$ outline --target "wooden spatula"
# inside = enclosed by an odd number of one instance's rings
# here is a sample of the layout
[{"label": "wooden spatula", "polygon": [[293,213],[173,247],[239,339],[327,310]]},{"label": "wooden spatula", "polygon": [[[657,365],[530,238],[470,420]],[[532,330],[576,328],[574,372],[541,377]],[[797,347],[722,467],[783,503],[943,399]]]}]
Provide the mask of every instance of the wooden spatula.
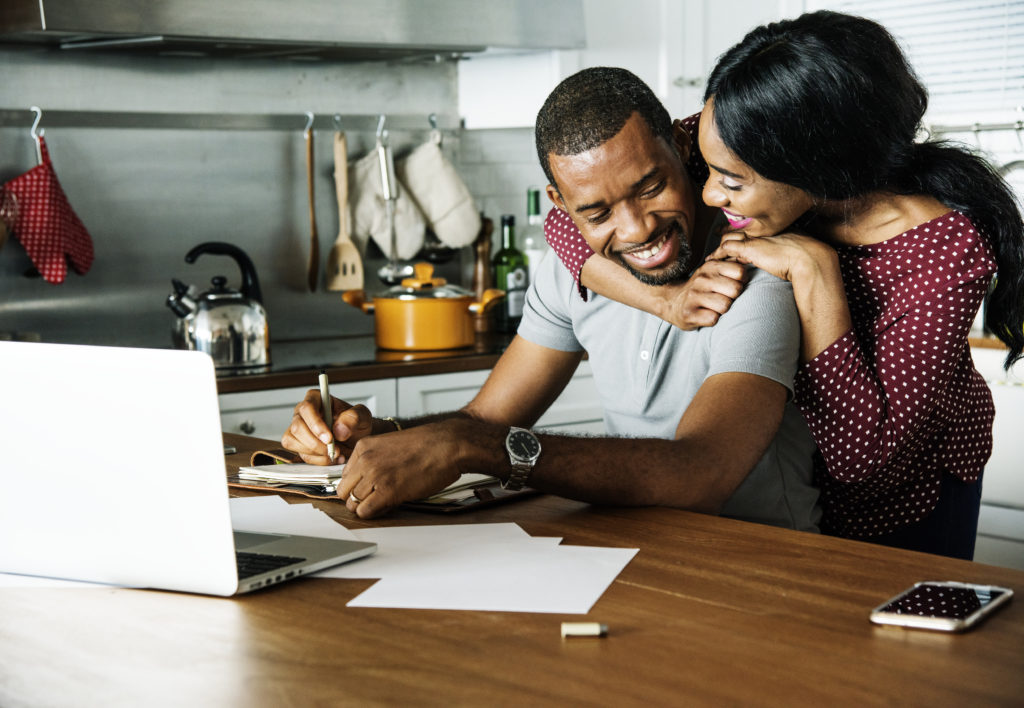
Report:
[{"label": "wooden spatula", "polygon": [[304,133],[306,148],[307,176],[308,187],[311,236],[310,237],[310,250],[307,271],[307,284],[309,292],[316,292],[319,276],[319,243],[315,216],[314,171],[313,132],[310,126]]},{"label": "wooden spatula", "polygon": [[358,290],[364,287],[364,277],[362,260],[358,249],[351,239],[348,227],[347,146],[345,133],[339,131],[335,133],[334,139],[335,177],[339,215],[339,233],[327,259],[327,290],[338,291]]}]

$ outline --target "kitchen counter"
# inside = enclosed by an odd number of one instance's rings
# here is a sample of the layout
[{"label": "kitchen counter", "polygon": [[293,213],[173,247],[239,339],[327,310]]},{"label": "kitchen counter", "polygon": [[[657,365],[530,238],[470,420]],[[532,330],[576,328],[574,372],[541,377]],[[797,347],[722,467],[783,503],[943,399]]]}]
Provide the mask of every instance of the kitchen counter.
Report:
[{"label": "kitchen counter", "polygon": [[492,368],[512,339],[511,335],[488,333],[477,335],[476,345],[464,349],[416,352],[382,350],[376,348],[373,336],[366,336],[274,342],[271,346],[271,365],[268,370],[254,373],[240,372],[218,372],[218,390],[221,394],[311,385],[310,371],[326,370],[332,383],[339,383],[488,369]]},{"label": "kitchen counter", "polygon": [[[273,342],[271,348],[272,365],[264,372],[218,372],[218,390],[221,394],[311,385],[310,372],[326,369],[332,383],[338,383],[491,369],[511,341],[512,335],[487,333],[477,335],[475,346],[463,349],[419,352],[396,351],[377,349],[373,335],[347,337],[295,340]],[[1005,349],[1005,345],[995,337],[969,337],[970,346],[988,349]]]}]

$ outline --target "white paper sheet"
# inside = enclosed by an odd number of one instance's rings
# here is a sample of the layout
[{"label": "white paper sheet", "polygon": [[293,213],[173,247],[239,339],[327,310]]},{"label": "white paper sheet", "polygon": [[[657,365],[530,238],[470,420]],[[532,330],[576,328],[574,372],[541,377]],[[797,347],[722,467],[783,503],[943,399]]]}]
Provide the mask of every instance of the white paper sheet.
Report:
[{"label": "white paper sheet", "polygon": [[573,546],[556,546],[540,543],[495,548],[489,553],[438,560],[432,568],[421,573],[386,577],[348,603],[352,607],[374,607],[586,614],[636,553],[636,549],[597,548]]},{"label": "white paper sheet", "polygon": [[358,540],[378,543],[378,549],[373,555],[354,562],[325,569],[316,573],[316,577],[353,578],[382,578],[424,574],[443,561],[457,572],[460,567],[467,567],[481,554],[493,552],[493,548],[534,543],[533,539],[515,523],[493,523],[425,526],[386,527],[354,530],[354,535]]}]

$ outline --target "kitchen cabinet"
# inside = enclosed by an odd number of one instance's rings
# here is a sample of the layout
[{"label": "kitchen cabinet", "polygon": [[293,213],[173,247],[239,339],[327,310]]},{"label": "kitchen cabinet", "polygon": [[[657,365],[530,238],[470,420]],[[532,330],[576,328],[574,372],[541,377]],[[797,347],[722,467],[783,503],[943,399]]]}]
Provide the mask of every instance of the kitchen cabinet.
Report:
[{"label": "kitchen cabinet", "polygon": [[994,445],[992,455],[985,469],[982,485],[982,504],[980,513],[975,561],[1024,569],[1024,438],[1020,435],[1024,427],[1024,363],[1019,362],[1008,372],[1001,367],[1007,351],[1003,349],[974,347],[972,353],[976,367],[990,385],[996,410],[993,432]]},{"label": "kitchen cabinet", "polygon": [[[402,378],[397,382],[397,398],[398,416],[411,417],[457,409],[469,402],[485,381],[490,371],[471,371],[455,373]],[[552,432],[599,434],[604,434],[603,413],[594,383],[589,362],[583,361],[567,386],[534,427]]]},{"label": "kitchen cabinet", "polygon": [[684,117],[700,110],[706,78],[719,56],[755,26],[804,12],[803,0],[732,0],[728,3],[690,0],[684,3],[673,0],[584,0],[582,7],[586,46],[585,50],[529,52],[487,51],[459,64],[459,112],[467,129],[534,127],[535,116],[549,93],[561,80],[588,66],[614,66],[629,69],[650,86],[673,117]]},{"label": "kitchen cabinet", "polygon": [[[489,369],[331,384],[331,394],[352,404],[364,404],[377,416],[417,417],[424,414],[456,409],[467,403],[479,389],[488,375]],[[290,387],[255,391],[224,393],[219,396],[222,431],[273,439],[279,439],[291,421],[294,407],[311,387]],[[565,390],[541,419],[537,426],[554,431],[599,434],[604,430],[602,411],[588,362],[584,361]]]},{"label": "kitchen cabinet", "polygon": [[[274,389],[223,394],[219,395],[222,431],[272,439],[279,439],[290,423],[295,405],[301,401],[310,387],[291,387]],[[364,381],[331,385],[331,395],[354,404],[364,404],[377,416],[396,416],[395,399],[395,378]],[[311,372],[309,379],[315,380]]]}]

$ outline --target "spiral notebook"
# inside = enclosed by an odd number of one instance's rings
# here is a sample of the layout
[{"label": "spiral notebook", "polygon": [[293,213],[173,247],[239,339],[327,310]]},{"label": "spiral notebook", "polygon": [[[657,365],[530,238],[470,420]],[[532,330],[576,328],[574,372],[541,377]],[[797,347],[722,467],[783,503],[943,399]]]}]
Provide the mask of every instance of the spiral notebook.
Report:
[{"label": "spiral notebook", "polygon": [[[280,448],[254,451],[248,467],[240,467],[237,473],[227,475],[229,485],[239,488],[254,489],[340,501],[336,492],[345,465],[320,466],[306,464],[293,452]],[[480,474],[463,474],[457,481],[432,496],[403,504],[403,508],[436,513],[450,513],[461,512],[536,495],[537,491],[530,489],[511,491],[502,489],[500,480],[492,476]]]}]

